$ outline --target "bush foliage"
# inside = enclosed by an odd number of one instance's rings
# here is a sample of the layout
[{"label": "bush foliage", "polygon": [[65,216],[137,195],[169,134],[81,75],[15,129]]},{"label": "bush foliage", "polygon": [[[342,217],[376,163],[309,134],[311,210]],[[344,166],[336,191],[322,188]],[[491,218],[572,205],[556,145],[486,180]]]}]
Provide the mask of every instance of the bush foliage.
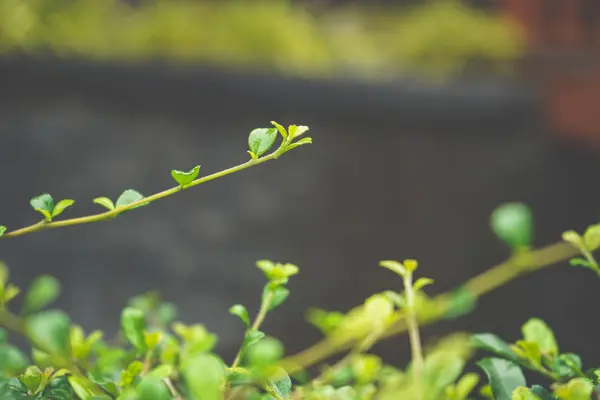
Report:
[{"label": "bush foliage", "polygon": [[[162,299],[158,293],[147,293],[132,298],[120,315],[120,332],[116,338],[109,338],[101,331],[86,332],[62,311],[48,308],[60,293],[60,283],[50,275],[38,276],[25,291],[20,311],[14,311],[14,299],[21,290],[10,282],[8,267],[0,265],[0,398],[8,400],[27,399],[44,400],[158,400],[179,399],[213,400],[228,399],[252,400],[311,399],[361,400],[370,399],[461,400],[483,397],[499,400],[528,399],[590,399],[600,385],[600,368],[589,368],[578,355],[561,350],[552,331],[543,320],[533,318],[523,323],[521,340],[509,344],[492,333],[456,333],[424,346],[421,341],[420,327],[446,319],[456,318],[474,310],[478,297],[520,276],[569,259],[571,264],[600,274],[593,252],[600,246],[600,225],[592,225],[583,235],[567,230],[560,242],[540,249],[532,249],[533,223],[529,207],[519,203],[507,203],[498,207],[490,217],[491,229],[510,248],[511,256],[507,261],[468,281],[452,292],[431,297],[424,290],[434,283],[432,279],[417,276],[418,261],[410,259],[402,261],[385,260],[379,264],[397,278],[397,289],[374,294],[346,313],[315,309],[309,311],[307,320],[323,333],[323,341],[298,354],[286,355],[283,343],[261,329],[266,317],[282,306],[290,294],[287,284],[300,271],[296,265],[260,259],[256,265],[267,281],[257,292],[260,306],[255,314],[242,304],[232,305],[229,311],[240,323],[243,338],[236,357],[228,363],[213,352],[218,337],[200,323],[189,325],[178,322],[176,306]],[[75,204],[70,198],[55,202],[49,193],[31,199],[31,207],[42,216],[39,222],[23,228],[11,230],[0,226],[0,240],[50,229],[107,220],[195,186],[280,157],[289,150],[313,142],[305,134],[309,127],[292,125],[287,128],[273,121],[273,127],[253,129],[248,136],[249,161],[213,174],[203,176],[199,165],[188,171],[172,170],[171,174],[177,186],[149,196],[127,189],[115,201],[105,196],[93,200],[106,211],[92,215],[69,219],[59,218]],[[389,364],[369,351],[380,339],[407,333],[413,359],[405,369]],[[11,344],[7,337],[9,332],[25,337],[30,345],[26,351]],[[523,370],[534,372],[540,379],[534,385],[526,382]],[[466,372],[465,367],[474,360],[482,373]],[[346,354],[334,364],[327,364],[327,359],[338,353]],[[310,367],[321,366],[316,375]]]},{"label": "bush foliage", "polygon": [[126,2],[119,0],[0,0],[0,51],[33,53],[48,52],[60,56],[90,58],[100,60],[140,61],[154,58],[187,62],[199,62],[223,66],[272,69],[285,74],[297,74],[310,77],[323,77],[350,73],[372,78],[393,76],[405,73],[439,77],[460,73],[468,61],[483,60],[495,71],[499,71],[522,53],[523,41],[517,29],[504,18],[483,13],[462,5],[459,0],[437,0],[412,8],[363,9],[347,6],[333,9],[310,9],[287,0],[224,1],[204,2],[185,0],[146,0],[139,2]]}]

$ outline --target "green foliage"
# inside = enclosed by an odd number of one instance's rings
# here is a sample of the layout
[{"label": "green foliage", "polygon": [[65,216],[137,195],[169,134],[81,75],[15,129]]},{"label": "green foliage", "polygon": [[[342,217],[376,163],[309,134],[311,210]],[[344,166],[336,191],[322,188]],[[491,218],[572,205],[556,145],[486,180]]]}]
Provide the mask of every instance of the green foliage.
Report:
[{"label": "green foliage", "polygon": [[533,233],[533,219],[530,211],[528,207],[521,203],[506,203],[495,209],[491,215],[490,222],[492,229],[496,235],[506,243],[514,252],[519,251],[530,246]]},{"label": "green foliage", "polygon": [[[565,260],[580,251],[588,268],[599,270],[591,252],[600,247],[599,230],[594,224],[582,236],[571,230],[562,235],[564,241],[542,250],[530,250],[532,228],[530,211],[520,203],[501,204],[491,215],[491,227],[517,253],[506,262],[444,294],[429,298],[425,288],[434,282],[428,277],[414,278],[420,264],[415,259],[381,261],[380,265],[396,274],[398,290],[387,290],[372,295],[347,312],[311,309],[306,318],[326,336],[323,341],[299,354],[286,357],[283,342],[269,334],[263,325],[270,312],[281,306],[290,295],[289,281],[300,272],[296,265],[260,259],[256,265],[266,279],[265,287],[257,292],[258,310],[253,316],[243,304],[234,304],[228,311],[242,321],[239,352],[231,363],[224,362],[215,351],[218,337],[200,323],[185,324],[177,320],[177,307],[162,298],[158,292],[147,292],[131,298],[121,312],[118,340],[105,340],[105,334],[97,330],[87,333],[60,310],[45,310],[60,294],[60,284],[54,277],[44,274],[33,281],[25,293],[20,314],[10,311],[20,289],[10,281],[8,268],[0,262],[0,351],[0,399],[15,400],[271,400],[275,399],[340,400],[469,400],[478,392],[483,396],[497,400],[524,400],[589,399],[600,385],[600,368],[584,369],[581,357],[572,353],[562,353],[552,330],[543,320],[531,318],[522,325],[522,337],[511,344],[491,333],[449,335],[425,346],[421,341],[420,326],[472,313],[480,295],[534,267]],[[191,187],[279,157],[291,149],[311,142],[310,137],[299,138],[309,127],[293,125],[286,127],[272,120],[273,128],[259,128],[251,131],[248,141],[252,159],[235,167],[199,179],[199,166],[188,172],[171,171],[178,186],[146,197],[134,190],[125,190],[114,203],[104,196],[93,201],[109,210],[98,214],[55,222],[52,218],[59,215],[73,201],[62,201],[55,205],[51,195],[44,194],[31,200],[32,207],[44,215],[44,221],[4,234],[13,237],[53,227],[108,220],[120,214]],[[405,331],[409,334],[412,362],[404,369],[369,351],[380,339]],[[473,360],[475,349],[491,354],[476,362],[488,378],[480,383],[480,374],[464,371]],[[31,358],[9,342],[8,331],[26,337],[31,349]],[[320,374],[314,377],[309,367],[343,350],[349,352],[333,365],[321,365]],[[547,380],[548,386],[527,385],[522,370],[532,371]],[[279,136],[282,144],[272,149]]]},{"label": "green foliage", "polygon": [[61,289],[59,281],[54,277],[47,275],[42,275],[35,279],[30,286],[25,296],[22,309],[22,314],[27,314],[38,311],[42,309],[54,301],[59,296]]},{"label": "green foliage", "polygon": [[253,159],[255,159],[265,154],[274,144],[277,138],[277,130],[274,128],[258,128],[251,131],[248,139],[249,152]]},{"label": "green foliage", "polygon": [[525,379],[521,370],[518,366],[511,362],[506,360],[495,358],[486,358],[479,361],[478,364],[485,372],[488,377],[493,395],[494,395],[494,400],[511,400],[514,391],[523,386],[526,385]]},{"label": "green foliage", "polygon": [[460,73],[470,60],[485,60],[493,71],[503,72],[506,63],[518,57],[523,52],[524,42],[521,32],[502,16],[494,16],[466,7],[457,0],[438,0],[414,7],[389,7],[383,10],[351,6],[313,9],[288,1],[259,0],[251,2],[223,1],[212,3],[185,1],[148,0],[134,5],[114,0],[33,0],[25,2],[17,0],[0,0],[0,52],[22,51],[29,53],[51,50],[60,56],[76,56],[104,60],[138,61],[157,58],[183,62],[202,62],[216,65],[270,68],[284,73],[315,77],[324,77],[348,71],[371,78],[393,76],[405,71],[433,77],[445,77]]},{"label": "green foliage", "polygon": [[185,172],[177,170],[172,170],[171,173],[174,180],[182,187],[189,184],[197,178],[200,172],[200,165],[197,165],[189,171]]}]

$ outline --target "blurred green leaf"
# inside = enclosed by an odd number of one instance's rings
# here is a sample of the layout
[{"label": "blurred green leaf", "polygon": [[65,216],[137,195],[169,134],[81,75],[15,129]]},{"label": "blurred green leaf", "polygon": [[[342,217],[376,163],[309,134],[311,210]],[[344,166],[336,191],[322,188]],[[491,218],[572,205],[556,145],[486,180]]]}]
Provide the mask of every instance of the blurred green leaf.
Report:
[{"label": "blurred green leaf", "polygon": [[249,135],[248,140],[249,150],[258,157],[260,157],[266,153],[274,144],[277,138],[277,129],[273,128],[258,128],[251,131]]},{"label": "blurred green leaf", "polygon": [[276,394],[281,398],[288,398],[292,391],[292,382],[289,376],[286,371],[282,367],[278,367],[276,371],[271,378],[268,383],[269,388]]},{"label": "blurred green leaf", "polygon": [[533,219],[529,207],[522,203],[505,203],[498,207],[491,213],[490,224],[493,231],[496,235],[511,247],[514,252],[522,248],[529,247],[531,243],[533,232]]},{"label": "blurred green leaf", "polygon": [[229,309],[230,314],[234,315],[240,318],[240,320],[247,326],[245,327],[250,327],[250,322],[249,315],[247,310],[244,306],[240,304],[236,304]]},{"label": "blurred green leaf", "polygon": [[165,302],[160,304],[160,305],[156,311],[160,323],[165,326],[169,324],[174,321],[177,316],[177,307],[173,303]]},{"label": "blurred green leaf", "polygon": [[276,308],[282,304],[286,300],[290,293],[290,292],[286,287],[282,286],[277,286],[273,288],[269,283],[264,287],[262,297],[262,301],[265,302],[270,292],[271,296],[268,309],[268,310],[272,310]]},{"label": "blurred green leaf", "polygon": [[283,140],[284,140],[288,137],[288,133],[284,127],[280,124],[274,121],[271,121],[271,123],[277,130],[281,135]]},{"label": "blurred green leaf", "polygon": [[474,347],[481,349],[486,350],[496,355],[511,361],[516,361],[517,359],[515,354],[509,346],[509,345],[496,335],[488,333],[484,333],[480,334],[476,334],[472,336],[472,343]]},{"label": "blurred green leaf", "polygon": [[513,363],[504,359],[492,358],[485,358],[476,363],[477,365],[483,369],[488,377],[492,392],[494,396],[494,400],[512,400],[512,394],[515,389],[522,386],[526,386],[526,382],[520,367]]},{"label": "blurred green leaf", "polygon": [[180,186],[184,186],[194,181],[198,177],[200,170],[200,165],[198,165],[187,172],[176,170],[172,170],[171,173],[173,178]]},{"label": "blurred green leaf", "polygon": [[423,277],[418,279],[417,280],[413,285],[413,287],[414,291],[418,291],[422,289],[424,287],[428,285],[430,285],[434,283],[434,279],[426,278]]},{"label": "blurred green leaf", "polygon": [[225,377],[225,369],[223,364],[218,358],[211,354],[199,354],[189,361],[183,372],[183,376],[191,394],[195,400],[222,400],[221,395],[221,387]]},{"label": "blurred green leaf", "polygon": [[141,400],[171,400],[172,398],[168,388],[165,384],[161,379],[150,375],[146,375],[148,376],[143,377],[139,383],[136,387],[136,391]]},{"label": "blurred green leaf", "polygon": [[558,354],[559,351],[558,346],[552,331],[543,320],[532,318],[523,325],[522,331],[525,341],[530,341],[536,343],[542,353],[552,356]]},{"label": "blurred green leaf", "polygon": [[2,237],[6,231],[7,229],[7,227],[3,225],[0,225],[0,237]]},{"label": "blurred green leaf", "polygon": [[467,314],[471,312],[475,309],[477,302],[477,297],[467,290],[468,289],[460,288],[451,293],[449,303],[445,312],[443,318],[448,319],[453,319]]},{"label": "blurred green leaf", "polygon": [[42,382],[42,371],[36,366],[29,366],[24,372],[24,373],[19,376],[19,380],[25,385],[30,392],[35,394],[39,391],[40,385]]},{"label": "blurred green leaf", "polygon": [[68,381],[71,387],[76,394],[83,400],[91,400],[100,396],[105,396],[105,394],[98,388],[88,379],[81,375],[72,375],[68,377]]},{"label": "blurred green leaf", "polygon": [[59,201],[54,208],[52,212],[52,217],[55,217],[59,215],[67,208],[71,206],[75,203],[75,201],[71,199],[66,199]]},{"label": "blurred green leaf", "polygon": [[[132,189],[128,189],[121,194],[117,200],[116,204],[116,208],[122,207],[138,201],[144,199],[144,196],[140,193]],[[149,204],[147,201],[146,203],[142,203],[132,208],[137,208]]]},{"label": "blurred green leaf", "polygon": [[252,346],[259,342],[261,339],[265,337],[265,335],[262,331],[256,330],[248,330],[245,335],[244,338],[243,343],[241,347],[241,353],[242,355],[246,354],[247,350]]},{"label": "blurred green leaf", "polygon": [[150,371],[148,375],[151,376],[161,379],[163,379],[167,378],[171,376],[175,373],[175,368],[171,365],[160,365]]},{"label": "blurred green leaf", "polygon": [[359,355],[353,359],[351,365],[354,376],[357,380],[358,384],[363,385],[373,382],[377,377],[381,369],[382,365],[381,359],[377,356],[370,354],[365,354],[363,355]]},{"label": "blurred green leaf", "polygon": [[284,152],[284,153],[289,151],[300,146],[308,144],[312,144],[312,138],[308,137],[301,139],[296,142],[292,143],[285,147]]},{"label": "blurred green leaf", "polygon": [[588,380],[581,378],[574,378],[565,384],[561,384],[555,385],[554,390],[554,394],[561,399],[576,400],[590,400],[594,391],[594,387],[592,383]]},{"label": "blurred green leaf", "polygon": [[71,354],[70,349],[69,337],[70,329],[70,319],[65,313],[55,310],[50,310],[29,316],[26,320],[26,328],[27,334],[33,344],[41,350],[55,356],[59,356],[65,358],[69,358]]},{"label": "blurred green leaf", "polygon": [[248,362],[252,365],[257,366],[266,366],[274,363],[282,357],[284,353],[284,348],[280,341],[271,337],[264,337],[256,343],[248,348],[246,353]]},{"label": "blurred green leaf", "polygon": [[459,379],[455,386],[455,394],[457,400],[466,400],[478,384],[480,379],[478,375],[474,373],[467,373]]},{"label": "blurred green leaf", "polygon": [[17,348],[11,345],[3,343],[0,343],[0,376],[4,374],[12,375],[25,369],[29,363],[29,361],[25,355]]},{"label": "blurred green leaf", "polygon": [[512,394],[512,400],[540,400],[538,396],[531,391],[526,387],[517,387]]},{"label": "blurred green leaf", "polygon": [[104,197],[98,197],[93,200],[93,202],[102,206],[106,208],[111,211],[115,209],[115,206],[113,202],[110,198]]},{"label": "blurred green leaf", "polygon": [[31,199],[30,202],[31,205],[34,210],[40,212],[45,218],[48,222],[52,219],[52,215],[54,208],[54,200],[50,194],[43,194],[38,196]]},{"label": "blurred green leaf", "polygon": [[536,395],[539,399],[544,400],[555,400],[555,397],[544,388],[538,385],[533,385],[531,389],[531,392]]},{"label": "blurred green leaf", "polygon": [[60,282],[55,278],[49,275],[41,275],[32,282],[26,294],[22,308],[22,314],[28,314],[39,311],[56,300],[60,294],[61,290]]},{"label": "blurred green leaf", "polygon": [[143,352],[147,351],[147,346],[145,340],[144,332],[146,328],[146,322],[144,313],[140,310],[132,307],[127,307],[122,311],[121,320],[121,327],[126,338],[138,351]]},{"label": "blurred green leaf", "polygon": [[309,131],[309,127],[308,126],[304,126],[290,125],[288,128],[289,136],[290,134],[291,140],[292,140],[302,135],[308,131]]},{"label": "blurred green leaf", "polygon": [[586,246],[590,251],[593,251],[599,247],[600,247],[600,224],[589,226],[584,234],[583,239]]}]

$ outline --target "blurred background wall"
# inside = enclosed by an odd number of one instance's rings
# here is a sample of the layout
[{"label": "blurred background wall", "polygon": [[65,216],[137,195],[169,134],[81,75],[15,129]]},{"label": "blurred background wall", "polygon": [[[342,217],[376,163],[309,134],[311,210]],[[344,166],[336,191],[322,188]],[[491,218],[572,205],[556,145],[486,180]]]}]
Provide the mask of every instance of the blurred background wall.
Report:
[{"label": "blurred background wall", "polygon": [[[101,211],[90,200],[102,195],[114,198],[127,187],[149,194],[171,186],[170,170],[201,164],[204,175],[244,161],[248,131],[273,121],[310,125],[315,144],[288,154],[280,160],[210,183],[127,214],[111,222],[43,232],[0,242],[0,257],[11,266],[13,279],[22,286],[40,273],[51,273],[62,280],[65,292],[58,304],[87,329],[102,328],[117,331],[119,311],[131,296],[156,288],[180,306],[180,316],[185,322],[201,321],[221,337],[219,347],[231,357],[243,335],[238,321],[226,313],[233,303],[257,306],[264,279],[253,263],[262,258],[297,263],[302,273],[291,282],[292,296],[266,323],[265,330],[282,338],[291,354],[318,340],[317,331],[304,322],[304,311],[311,306],[346,311],[369,295],[400,284],[377,266],[379,259],[418,258],[424,274],[437,280],[430,294],[448,290],[506,257],[506,250],[488,230],[488,215],[501,201],[527,201],[536,217],[536,245],[557,241],[564,229],[581,229],[598,219],[600,192],[595,185],[600,165],[595,139],[600,137],[597,107],[576,107],[600,92],[568,83],[576,45],[532,40],[536,18],[552,0],[524,10],[509,2],[409,1],[410,8],[388,8],[392,2],[327,1],[206,2],[32,1],[0,0],[0,183],[0,222],[14,229],[37,221],[27,201],[41,192],[78,201],[65,217]],[[593,347],[600,326],[588,311],[597,283],[589,272],[561,266],[522,279],[485,297],[471,316],[424,330],[429,338],[456,329],[493,331],[511,340],[527,317],[539,316],[554,326],[565,351],[582,352],[592,362],[600,361],[600,351]],[[400,339],[378,347],[390,358],[401,360],[409,351],[407,342]],[[596,49],[591,44],[578,53],[593,76]],[[570,101],[559,103],[560,90],[571,92]]]}]

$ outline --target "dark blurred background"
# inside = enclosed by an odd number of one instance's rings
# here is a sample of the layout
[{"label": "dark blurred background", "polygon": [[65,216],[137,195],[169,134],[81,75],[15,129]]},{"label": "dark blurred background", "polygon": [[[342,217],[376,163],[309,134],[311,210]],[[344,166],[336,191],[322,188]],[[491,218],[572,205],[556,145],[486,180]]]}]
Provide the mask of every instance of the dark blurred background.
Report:
[{"label": "dark blurred background", "polygon": [[[536,221],[536,246],[555,242],[566,228],[581,230],[598,219],[600,208],[599,171],[600,105],[600,8],[596,0],[414,1],[234,1],[0,0],[0,222],[13,230],[37,221],[28,199],[43,192],[78,202],[64,214],[69,217],[102,211],[90,200],[103,194],[114,199],[123,189],[134,188],[147,195],[173,185],[170,169],[186,170],[200,163],[204,175],[245,161],[247,132],[273,121],[309,125],[315,142],[278,160],[210,183],[119,217],[114,221],[38,233],[0,242],[0,257],[9,264],[14,281],[23,286],[43,272],[61,279],[65,291],[58,304],[87,329],[117,330],[120,309],[136,294],[155,289],[180,306],[180,318],[186,322],[200,321],[220,336],[219,348],[228,359],[235,353],[243,333],[240,323],[226,311],[235,302],[256,309],[265,278],[253,265],[261,257],[298,264],[302,273],[291,281],[292,297],[269,317],[263,330],[282,338],[291,354],[320,339],[318,332],[304,321],[304,311],[311,307],[345,311],[373,293],[401,285],[377,265],[380,259],[418,258],[422,273],[437,280],[429,294],[448,290],[507,257],[507,251],[488,229],[488,215],[503,201],[524,201],[532,207]],[[600,350],[595,344],[600,325],[589,309],[599,284],[591,272],[563,264],[514,282],[482,299],[473,315],[424,330],[427,338],[455,330],[494,331],[508,340],[518,337],[520,324],[537,315],[554,326],[563,350],[582,353],[588,363],[600,363]],[[378,347],[391,362],[407,358],[409,341],[399,338]]]}]

